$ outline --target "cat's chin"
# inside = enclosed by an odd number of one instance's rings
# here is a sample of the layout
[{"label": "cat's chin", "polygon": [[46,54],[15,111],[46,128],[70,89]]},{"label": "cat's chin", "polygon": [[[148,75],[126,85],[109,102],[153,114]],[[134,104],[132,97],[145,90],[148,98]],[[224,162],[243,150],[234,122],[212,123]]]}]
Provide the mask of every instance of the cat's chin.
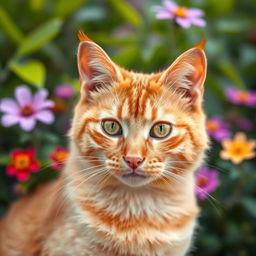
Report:
[{"label": "cat's chin", "polygon": [[117,176],[118,180],[127,185],[131,187],[137,187],[144,186],[150,183],[154,180],[152,177],[142,176],[144,175],[128,174],[129,175],[125,174],[127,175]]}]

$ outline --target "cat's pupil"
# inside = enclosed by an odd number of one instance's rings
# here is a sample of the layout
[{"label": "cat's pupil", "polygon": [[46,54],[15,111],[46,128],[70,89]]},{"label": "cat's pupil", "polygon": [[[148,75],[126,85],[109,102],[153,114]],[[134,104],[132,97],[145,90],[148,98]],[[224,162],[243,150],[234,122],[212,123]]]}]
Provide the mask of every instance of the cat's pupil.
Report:
[{"label": "cat's pupil", "polygon": [[114,130],[115,130],[115,123],[113,121],[111,124],[111,129]]},{"label": "cat's pupil", "polygon": [[160,124],[162,125],[159,125],[159,131],[162,135],[164,132],[164,125]]}]

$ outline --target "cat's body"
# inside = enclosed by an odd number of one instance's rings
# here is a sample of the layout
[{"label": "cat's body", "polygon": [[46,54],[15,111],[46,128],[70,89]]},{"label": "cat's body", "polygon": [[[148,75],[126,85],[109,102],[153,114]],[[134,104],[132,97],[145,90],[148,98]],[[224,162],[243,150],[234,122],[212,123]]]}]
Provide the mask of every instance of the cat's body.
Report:
[{"label": "cat's body", "polygon": [[[166,72],[148,75],[132,73],[117,67],[96,44],[84,37],[79,49],[78,59],[82,91],[82,96],[76,107],[70,135],[71,139],[71,153],[63,172],[58,180],[41,188],[35,193],[26,197],[13,205],[9,213],[0,223],[0,255],[11,256],[104,256],[183,256],[189,249],[199,210],[197,206],[194,191],[194,171],[201,163],[207,144],[207,138],[204,125],[205,117],[201,107],[206,65],[203,50],[199,47],[193,48],[182,55]],[[170,132],[162,137],[167,128]]]}]

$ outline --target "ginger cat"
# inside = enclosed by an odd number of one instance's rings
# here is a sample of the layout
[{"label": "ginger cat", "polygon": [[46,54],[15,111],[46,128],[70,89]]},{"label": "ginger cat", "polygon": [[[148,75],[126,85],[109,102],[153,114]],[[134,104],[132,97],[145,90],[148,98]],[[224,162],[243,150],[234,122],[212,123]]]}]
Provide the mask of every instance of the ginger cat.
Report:
[{"label": "ginger cat", "polygon": [[206,59],[203,49],[202,43],[186,51],[165,71],[153,74],[134,73],[121,68],[112,62],[103,49],[80,32],[79,36],[78,63],[81,85],[81,98],[76,106],[70,136],[70,145],[71,153],[62,174],[56,181],[38,188],[34,193],[27,196],[13,205],[8,214],[0,221],[0,256],[7,256],[183,256],[189,250],[199,211],[194,192],[194,170],[199,167],[203,159],[208,140],[205,128],[205,115],[202,108],[203,95],[206,72]]}]

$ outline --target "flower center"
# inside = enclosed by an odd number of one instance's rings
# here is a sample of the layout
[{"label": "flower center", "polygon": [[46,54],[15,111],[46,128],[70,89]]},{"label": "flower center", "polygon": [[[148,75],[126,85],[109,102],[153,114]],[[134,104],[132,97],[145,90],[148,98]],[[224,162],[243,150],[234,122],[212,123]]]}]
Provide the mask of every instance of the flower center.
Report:
[{"label": "flower center", "polygon": [[249,98],[249,93],[248,92],[240,91],[239,93],[238,91],[237,97],[238,95],[238,99],[244,102],[247,102]]},{"label": "flower center", "polygon": [[212,131],[214,131],[218,129],[218,124],[214,121],[208,121],[206,125],[207,129],[207,130]]},{"label": "flower center", "polygon": [[34,109],[32,105],[28,104],[29,105],[24,105],[21,110],[21,115],[23,116],[27,116],[25,117],[32,115],[34,113]]},{"label": "flower center", "polygon": [[21,154],[17,156],[16,157],[14,161],[14,165],[16,169],[21,170],[25,169],[25,168],[29,167],[30,163],[30,159],[28,155],[24,154]]},{"label": "flower center", "polygon": [[55,153],[55,157],[58,162],[63,162],[67,159],[68,153],[64,151],[60,151]]},{"label": "flower center", "polygon": [[208,178],[204,176],[200,176],[198,177],[196,182],[197,186],[201,187],[205,187],[203,186],[207,185],[208,181]]},{"label": "flower center", "polygon": [[245,156],[250,152],[250,148],[247,144],[243,143],[237,143],[239,142],[235,143],[234,143],[232,147],[230,149],[230,154],[234,157],[241,157]]},{"label": "flower center", "polygon": [[181,6],[177,7],[177,8],[174,12],[175,17],[176,16],[183,17],[187,17],[187,11],[185,10],[187,10],[184,6]]},{"label": "flower center", "polygon": [[197,186],[201,187],[205,187],[203,186],[207,185],[208,181],[208,178],[204,176],[200,176],[198,177],[196,182]]}]

